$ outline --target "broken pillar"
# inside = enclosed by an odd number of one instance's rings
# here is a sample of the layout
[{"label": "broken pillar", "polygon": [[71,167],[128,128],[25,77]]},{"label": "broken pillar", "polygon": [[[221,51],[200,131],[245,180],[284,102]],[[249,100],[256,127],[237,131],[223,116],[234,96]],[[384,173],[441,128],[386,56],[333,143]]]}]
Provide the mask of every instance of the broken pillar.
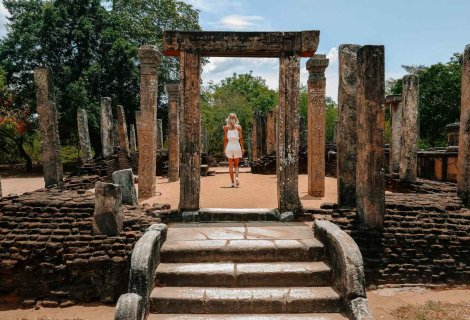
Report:
[{"label": "broken pillar", "polygon": [[169,160],[168,167],[168,178],[170,182],[177,181],[179,178],[179,109],[178,105],[179,103],[179,84],[167,84],[166,88],[168,96],[168,156]]},{"label": "broken pillar", "polygon": [[78,133],[80,145],[80,152],[82,163],[84,164],[92,159],[92,152],[90,138],[89,134],[88,119],[86,110],[78,107],[77,112],[77,121]]},{"label": "broken pillar", "polygon": [[467,45],[464,52],[463,57],[461,91],[461,103],[460,126],[459,141],[458,164],[458,171],[457,182],[458,194],[466,207],[470,207],[470,45]]},{"label": "broken pillar", "polygon": [[279,130],[278,139],[277,161],[278,183],[278,205],[281,212],[291,211],[292,212],[297,212],[301,210],[301,205],[298,190],[298,164],[299,142],[299,102],[300,60],[298,55],[292,55],[285,53],[280,56],[279,109],[278,126]]},{"label": "broken pillar", "polygon": [[148,199],[156,194],[156,124],[158,82],[157,69],[160,62],[161,55],[155,46],[143,46],[139,48],[138,53],[141,65],[140,72],[140,110],[137,114],[137,124],[139,147],[138,184],[139,190],[139,199]]},{"label": "broken pillar", "polygon": [[118,131],[120,151],[126,155],[129,156],[129,146],[127,128],[126,119],[124,109],[122,105],[117,105],[117,109]]},{"label": "broken pillar", "polygon": [[162,123],[162,119],[157,119],[157,150],[162,150],[163,148],[163,134]]},{"label": "broken pillar", "polygon": [[325,116],[326,109],[325,92],[326,83],[325,72],[329,62],[325,55],[318,54],[309,59],[306,66],[309,73],[308,84],[308,117],[307,121],[308,139],[308,195],[316,197],[323,197],[325,194]]},{"label": "broken pillar", "polygon": [[337,197],[338,206],[343,207],[356,207],[356,174],[357,152],[357,108],[356,104],[357,82],[357,53],[361,46],[353,44],[344,44],[339,46],[339,79],[338,102],[338,119],[336,140],[337,148]]},{"label": "broken pillar", "polygon": [[376,46],[368,45],[360,48],[357,53],[357,95],[356,99],[357,109],[357,166],[356,175],[357,211],[362,227],[369,228],[377,228],[383,226],[385,207],[385,186],[384,163],[384,126],[385,122],[384,103],[384,46]]},{"label": "broken pillar", "polygon": [[185,51],[181,51],[180,56],[181,79],[180,88],[180,106],[183,117],[181,120],[182,128],[181,132],[182,138],[180,141],[180,194],[179,211],[193,211],[199,209],[200,191],[201,149],[201,123],[200,100],[200,81],[201,59],[200,54]]},{"label": "broken pillar", "polygon": [[61,161],[57,111],[54,99],[52,73],[50,69],[46,68],[38,68],[34,70],[34,79],[36,90],[36,94],[37,112],[39,116],[39,126],[41,141],[41,151],[43,166],[43,174],[46,187],[54,185],[63,186],[63,169]]},{"label": "broken pillar", "polygon": [[110,183],[96,182],[95,187],[95,208],[93,218],[93,234],[101,234],[113,236],[117,235],[122,231],[123,225],[122,196],[121,188],[119,185]]},{"label": "broken pillar", "polygon": [[267,112],[266,126],[267,134],[267,154],[270,155],[275,153],[276,149],[276,140],[275,119],[275,115],[273,110]]},{"label": "broken pillar", "polygon": [[113,184],[119,185],[121,187],[122,199],[122,204],[133,205],[137,205],[138,203],[137,198],[137,194],[134,182],[134,178],[133,174],[132,169],[128,168],[130,169],[126,169],[113,172],[112,176],[112,180]]},{"label": "broken pillar", "polygon": [[399,172],[400,151],[401,141],[401,135],[402,115],[403,111],[402,102],[402,95],[387,95],[385,102],[387,106],[390,106],[390,124],[391,132],[389,162],[389,170],[390,174],[397,173]]},{"label": "broken pillar", "polygon": [[419,79],[417,75],[405,75],[403,79],[402,106],[402,113],[400,135],[399,177],[401,181],[412,182],[416,181],[417,173],[418,132],[419,109]]},{"label": "broken pillar", "polygon": [[113,119],[111,105],[111,98],[107,97],[102,97],[100,101],[101,103],[101,136],[102,150],[102,154],[104,158],[110,157],[113,153],[114,144],[113,139],[114,122]]},{"label": "broken pillar", "polygon": [[130,152],[136,152],[137,150],[137,146],[136,137],[135,128],[134,124],[131,124],[130,127],[130,140],[129,138],[130,146]]}]

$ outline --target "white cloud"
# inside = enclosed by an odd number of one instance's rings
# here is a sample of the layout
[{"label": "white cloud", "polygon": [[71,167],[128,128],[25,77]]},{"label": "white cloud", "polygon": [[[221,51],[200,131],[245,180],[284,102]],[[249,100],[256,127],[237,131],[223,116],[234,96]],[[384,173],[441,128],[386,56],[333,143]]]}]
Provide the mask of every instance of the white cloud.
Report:
[{"label": "white cloud", "polygon": [[224,28],[230,30],[238,30],[236,31],[245,30],[252,30],[261,28],[266,25],[266,20],[262,16],[252,15],[254,16],[242,15],[228,15],[223,17],[219,20],[212,24],[220,28]]},{"label": "white cloud", "polygon": [[229,10],[240,9],[243,5],[239,2],[227,0],[187,0],[184,2],[186,2],[192,5],[197,9],[202,10],[200,11],[215,12],[219,12]]},{"label": "white cloud", "polygon": [[6,29],[6,23],[8,22],[7,17],[9,14],[8,10],[4,7],[3,2],[1,2],[0,5],[0,37],[1,37],[5,36],[7,32]]}]

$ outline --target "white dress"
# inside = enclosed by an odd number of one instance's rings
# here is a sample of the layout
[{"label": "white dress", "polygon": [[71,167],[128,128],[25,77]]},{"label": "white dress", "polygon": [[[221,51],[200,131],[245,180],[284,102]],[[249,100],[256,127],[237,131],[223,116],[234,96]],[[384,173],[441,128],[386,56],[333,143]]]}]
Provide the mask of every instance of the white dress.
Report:
[{"label": "white dress", "polygon": [[242,153],[240,144],[239,139],[239,133],[238,129],[228,129],[227,132],[227,136],[228,142],[225,151],[227,158],[232,159],[238,158],[242,158]]}]

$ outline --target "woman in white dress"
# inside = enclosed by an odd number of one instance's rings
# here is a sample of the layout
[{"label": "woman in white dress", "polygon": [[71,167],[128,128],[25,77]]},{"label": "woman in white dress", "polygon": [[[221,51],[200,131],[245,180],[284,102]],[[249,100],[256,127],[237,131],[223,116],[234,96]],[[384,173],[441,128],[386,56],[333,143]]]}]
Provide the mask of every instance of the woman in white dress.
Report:
[{"label": "woman in white dress", "polygon": [[[238,117],[234,113],[230,113],[226,120],[226,126],[224,126],[224,150],[225,154],[228,159],[229,166],[229,170],[231,181],[231,187],[239,186],[240,184],[238,177],[239,173],[239,161],[243,156],[244,152],[243,143],[242,133],[242,129],[239,123]],[[233,176],[235,171],[235,177]]]}]

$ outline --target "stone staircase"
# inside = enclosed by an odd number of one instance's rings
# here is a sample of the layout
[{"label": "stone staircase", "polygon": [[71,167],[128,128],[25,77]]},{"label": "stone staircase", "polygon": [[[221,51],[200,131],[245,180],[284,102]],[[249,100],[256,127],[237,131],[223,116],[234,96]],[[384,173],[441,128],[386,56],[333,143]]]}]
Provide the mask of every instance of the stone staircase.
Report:
[{"label": "stone staircase", "polygon": [[187,224],[173,225],[169,228],[167,240],[161,248],[159,265],[156,271],[155,287],[150,295],[150,320],[217,319],[348,319],[343,313],[343,302],[331,284],[331,270],[324,260],[324,247],[313,235],[310,226],[302,223],[282,223],[270,222],[240,223]]}]

